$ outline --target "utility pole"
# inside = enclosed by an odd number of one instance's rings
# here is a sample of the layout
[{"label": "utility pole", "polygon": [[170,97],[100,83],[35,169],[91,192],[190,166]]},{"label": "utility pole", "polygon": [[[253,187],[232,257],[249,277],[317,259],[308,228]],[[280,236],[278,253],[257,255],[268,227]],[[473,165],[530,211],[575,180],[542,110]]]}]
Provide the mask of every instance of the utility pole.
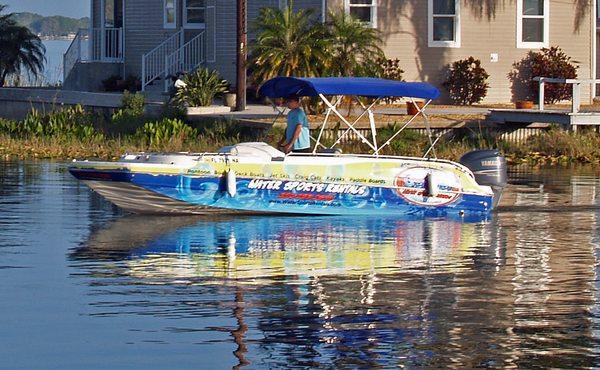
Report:
[{"label": "utility pole", "polygon": [[237,0],[237,56],[236,60],[237,64],[236,103],[236,111],[244,111],[246,108],[246,72],[247,50],[247,0]]}]

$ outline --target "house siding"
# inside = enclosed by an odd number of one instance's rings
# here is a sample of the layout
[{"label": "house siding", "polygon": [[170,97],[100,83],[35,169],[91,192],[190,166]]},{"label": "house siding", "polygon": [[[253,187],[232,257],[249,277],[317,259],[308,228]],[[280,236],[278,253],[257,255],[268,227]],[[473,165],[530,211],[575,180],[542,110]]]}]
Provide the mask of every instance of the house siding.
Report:
[{"label": "house siding", "polygon": [[[481,60],[484,68],[488,71],[490,88],[484,103],[508,102],[518,98],[512,91],[512,84],[507,75],[512,71],[513,63],[523,58],[530,50],[516,48],[516,26],[517,22],[516,1],[504,2],[483,2],[483,4],[495,4],[496,8],[488,15],[486,5],[468,0],[461,0],[460,14],[461,20],[461,47],[428,47],[428,0],[378,0],[378,27],[384,39],[384,50],[388,58],[398,58],[404,71],[404,78],[408,81],[427,81],[440,87],[444,79],[444,70],[449,63],[472,56]],[[549,45],[561,47],[579,65],[578,78],[594,78],[596,74],[593,54],[596,31],[594,27],[595,10],[591,9],[592,4],[575,0],[550,0]],[[125,0],[125,74],[140,76],[142,56],[178,30],[163,29],[163,0]],[[207,4],[215,6],[214,14],[207,12],[206,42],[207,66],[218,70],[223,77],[234,84],[236,71],[236,0],[207,0]],[[250,47],[257,34],[255,23],[262,7],[279,7],[280,0],[248,1],[248,38]],[[317,17],[322,17],[322,0],[295,0],[294,8],[313,8]],[[101,0],[93,0],[93,25],[100,27]],[[328,11],[339,11],[343,9],[343,0],[327,0]],[[183,0],[178,0],[177,29],[182,25]],[[584,99],[591,98],[593,89],[590,85],[582,89]],[[199,30],[187,30],[185,34],[188,40],[197,34]],[[491,53],[498,53],[498,63],[490,62]]]},{"label": "house siding", "polygon": [[[237,40],[236,29],[237,17],[235,0],[216,1],[216,11],[218,18],[215,29],[216,40],[216,56],[215,63],[207,63],[208,67],[218,70],[223,78],[230,82],[234,87],[236,79],[236,46]],[[248,30],[248,44],[251,45],[252,41],[256,39],[256,29],[255,25],[261,9],[267,7],[279,7],[279,0],[263,0],[261,1],[248,1],[248,8],[247,18]],[[212,40],[207,41],[212,43]]]},{"label": "house siding", "polygon": [[322,0],[295,0],[293,4],[295,10],[302,9],[312,9],[313,11],[314,16],[319,18],[317,19],[321,20],[322,18],[322,7],[323,5]]},{"label": "house siding", "polygon": [[[182,25],[183,13],[183,0],[178,0],[178,11],[176,29],[165,29],[163,23],[163,0],[125,0],[125,51],[124,74],[141,77],[142,69],[142,56],[153,49],[162,42],[179,30]],[[208,9],[206,16],[205,43],[206,47],[207,67],[218,70],[223,78],[235,84],[236,74],[236,0],[207,0],[207,6],[214,6],[214,11]],[[257,35],[255,24],[261,9],[265,7],[279,7],[279,0],[263,0],[259,1],[249,1],[247,17],[248,25],[248,40],[250,46]],[[306,9],[313,8],[316,16],[321,17],[321,0],[296,0],[293,6],[297,9]],[[93,0],[93,11],[95,27],[100,27],[101,0]],[[189,40],[198,34],[202,30],[185,30],[185,39]]]},{"label": "house siding", "polygon": [[125,0],[125,75],[132,75],[140,77],[142,72],[142,56],[154,48],[178,30],[166,29],[163,26],[163,0]]},{"label": "house siding", "polygon": [[[125,73],[140,76],[142,71],[141,63],[143,55],[154,48],[177,31],[182,26],[183,0],[178,1],[177,29],[163,29],[163,0],[125,0],[125,69]],[[207,67],[218,70],[225,79],[234,82],[236,73],[236,0],[209,0],[206,5],[214,7],[214,12],[207,9],[205,35]],[[255,38],[255,31],[253,26],[262,7],[278,7],[278,0],[263,0],[248,2],[248,10],[249,42]],[[185,30],[185,39],[189,40],[203,30]]]},{"label": "house siding", "polygon": [[[461,29],[461,46],[457,48],[428,46],[428,0],[380,0],[378,10],[378,29],[382,32],[384,40],[384,50],[388,58],[398,58],[404,71],[404,79],[408,81],[426,81],[441,87],[444,76],[444,67],[454,61],[472,56],[481,60],[483,66],[490,75],[489,81],[490,87],[484,103],[508,102],[514,100],[508,75],[511,71],[513,63],[525,57],[530,49],[520,49],[516,47],[516,26],[517,22],[516,1],[504,2],[495,2],[497,7],[489,19],[486,13],[487,8],[479,2],[461,0],[460,7]],[[549,45],[561,47],[579,65],[578,74],[579,78],[594,78],[593,63],[593,34],[591,5],[573,0],[550,0]],[[342,0],[329,0],[329,9],[336,11],[344,8]],[[582,88],[583,98],[590,99],[592,89],[589,85]],[[499,61],[493,64],[490,59],[492,53],[498,53]],[[577,6],[583,7],[576,10]]]}]

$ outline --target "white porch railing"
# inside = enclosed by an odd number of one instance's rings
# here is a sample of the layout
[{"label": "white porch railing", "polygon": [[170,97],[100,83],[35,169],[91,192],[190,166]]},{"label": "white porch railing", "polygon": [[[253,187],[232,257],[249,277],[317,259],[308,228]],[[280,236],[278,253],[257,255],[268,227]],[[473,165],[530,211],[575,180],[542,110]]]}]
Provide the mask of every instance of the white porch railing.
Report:
[{"label": "white porch railing", "polygon": [[91,29],[80,29],[67,50],[63,56],[63,80],[66,79],[76,63],[81,62],[98,61],[115,62],[119,62],[123,61],[123,35],[122,28],[95,28]]},{"label": "white porch railing", "polygon": [[150,51],[142,56],[142,91],[145,91],[147,86],[157,79],[160,78],[165,78],[169,73],[165,73],[166,67],[165,60],[166,62],[168,56],[174,52],[180,49],[183,43],[183,29],[168,38],[160,44]]},{"label": "white porch railing", "polygon": [[[181,48],[166,56],[165,63],[165,76],[173,75],[180,72],[187,73],[191,72],[205,62],[205,34],[202,32],[183,45]],[[170,80],[166,79],[164,88],[166,93],[168,91],[170,84]]]},{"label": "white porch railing", "polygon": [[578,113],[580,109],[581,105],[581,85],[586,84],[595,86],[600,83],[600,79],[568,79],[560,78],[538,77],[534,77],[533,80],[538,82],[539,86],[538,109],[543,112],[544,108],[544,102],[545,84],[548,83],[571,84],[572,86],[571,113]]}]

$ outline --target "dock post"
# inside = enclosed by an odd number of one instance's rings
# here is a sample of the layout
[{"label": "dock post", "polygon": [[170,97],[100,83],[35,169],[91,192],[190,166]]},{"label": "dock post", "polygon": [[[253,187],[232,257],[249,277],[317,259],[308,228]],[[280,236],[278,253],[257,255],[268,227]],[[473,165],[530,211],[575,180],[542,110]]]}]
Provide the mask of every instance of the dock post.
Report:
[{"label": "dock post", "polygon": [[579,109],[580,109],[581,99],[581,91],[580,87],[581,87],[580,83],[573,83],[572,92],[572,113],[578,113]]},{"label": "dock post", "polygon": [[540,78],[538,83],[539,85],[539,91],[538,108],[541,112],[542,111],[544,110],[544,102],[545,96],[544,98],[545,90],[545,86],[544,79],[542,78]]}]

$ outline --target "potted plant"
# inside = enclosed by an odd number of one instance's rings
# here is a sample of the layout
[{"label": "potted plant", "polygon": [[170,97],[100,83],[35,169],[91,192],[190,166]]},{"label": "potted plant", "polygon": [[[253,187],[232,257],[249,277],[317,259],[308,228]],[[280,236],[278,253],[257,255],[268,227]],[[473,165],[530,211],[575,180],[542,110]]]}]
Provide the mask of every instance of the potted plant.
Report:
[{"label": "potted plant", "polygon": [[236,106],[237,98],[236,100],[237,94],[230,89],[232,88],[228,88],[226,92],[223,95],[223,100],[224,106],[234,109]]},{"label": "potted plant", "polygon": [[228,85],[227,81],[221,78],[217,71],[202,67],[191,73],[183,77],[184,86],[178,89],[174,98],[174,102],[187,109],[188,114],[210,114],[221,113],[230,111],[229,107],[223,107],[213,106],[214,99],[228,91]]},{"label": "potted plant", "polygon": [[533,109],[534,104],[533,101],[529,100],[520,100],[515,102],[515,108],[518,109]]},{"label": "potted plant", "polygon": [[414,115],[418,114],[419,110],[422,110],[424,106],[424,102],[422,101],[408,101],[406,102],[407,110],[407,114],[415,116]]}]

